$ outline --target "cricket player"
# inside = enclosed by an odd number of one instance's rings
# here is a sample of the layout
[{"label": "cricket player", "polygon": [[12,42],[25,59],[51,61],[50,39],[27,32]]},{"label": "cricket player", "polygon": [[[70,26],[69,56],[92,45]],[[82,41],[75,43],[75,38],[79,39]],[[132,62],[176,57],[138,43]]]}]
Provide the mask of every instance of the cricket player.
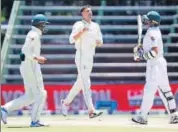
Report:
[{"label": "cricket player", "polygon": [[3,106],[2,105],[1,112],[2,120],[5,125],[7,122],[7,116],[10,112],[23,108],[23,107],[28,105],[33,104],[32,112],[31,117],[31,122],[30,126],[33,127],[40,127],[45,125],[40,122],[40,115],[43,109],[47,94],[45,88],[44,90],[43,78],[42,76],[40,64],[41,64],[45,63],[47,59],[44,57],[40,55],[41,49],[41,42],[40,40],[42,35],[46,30],[46,24],[48,24],[48,22],[47,17],[42,14],[38,14],[33,17],[31,24],[32,22],[32,27],[30,31],[28,33],[25,40],[25,43],[22,48],[20,56],[21,59],[20,72],[24,82],[25,91],[24,95],[16,99],[9,102]]},{"label": "cricket player", "polygon": [[143,47],[139,48],[137,54],[134,54],[134,57],[137,58],[136,61],[145,60],[147,61],[146,70],[146,83],[144,87],[143,100],[141,106],[141,114],[132,118],[132,122],[133,121],[140,124],[147,124],[147,116],[153,104],[154,96],[158,89],[158,91],[160,96],[165,106],[170,118],[169,123],[173,124],[178,123],[178,112],[176,112],[176,103],[172,92],[169,83],[167,72],[167,63],[164,57],[163,56],[163,44],[161,32],[159,28],[160,22],[161,20],[159,12],[151,11],[144,15],[143,18],[143,24],[148,25],[149,27],[143,40]]},{"label": "cricket player", "polygon": [[93,118],[101,115],[103,113],[96,110],[95,109],[93,105],[91,94],[91,86],[90,75],[92,70],[93,64],[93,57],[95,53],[95,47],[100,46],[102,46],[103,43],[102,36],[99,25],[96,23],[92,21],[92,11],[90,7],[91,6],[84,6],[80,11],[83,18],[83,20],[79,21],[76,22],[73,27],[69,40],[71,44],[75,43],[76,53],[75,57],[75,61],[77,68],[78,74],[77,79],[75,83],[71,89],[66,99],[62,100],[61,101],[61,110],[63,115],[66,116],[68,111],[69,104],[73,101],[74,98],[82,89],[85,101],[85,102],[88,108],[89,118]]}]

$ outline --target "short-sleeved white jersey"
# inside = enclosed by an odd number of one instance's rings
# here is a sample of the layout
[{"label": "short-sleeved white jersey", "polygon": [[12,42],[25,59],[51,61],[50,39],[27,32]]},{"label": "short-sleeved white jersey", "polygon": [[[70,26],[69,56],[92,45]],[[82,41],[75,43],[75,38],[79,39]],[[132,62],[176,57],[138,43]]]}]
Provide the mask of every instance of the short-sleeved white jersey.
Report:
[{"label": "short-sleeved white jersey", "polygon": [[26,59],[30,59],[31,60],[36,56],[40,56],[41,50],[41,40],[40,40],[42,35],[42,31],[39,29],[33,26],[32,27],[32,28],[28,33],[25,40],[25,43],[22,48],[22,52],[25,54],[26,58]]},{"label": "short-sleeved white jersey", "polygon": [[159,28],[160,27],[150,27],[147,31],[145,37],[144,35],[143,43],[143,47],[144,53],[146,53],[150,51],[152,47],[158,47],[158,53],[157,57],[147,61],[147,62],[151,64],[156,62],[157,59],[161,57],[162,59],[164,51],[163,52],[164,48],[163,50],[163,44],[161,32]]},{"label": "short-sleeved white jersey", "polygon": [[[82,20],[83,21],[77,21],[74,25],[71,33],[70,36],[69,40],[71,44],[74,43],[75,43],[75,47],[78,52],[80,51],[81,52],[86,55],[91,55],[93,56],[95,54],[96,40],[98,40],[102,42],[103,44],[102,36],[99,25],[98,24],[94,22],[88,23],[86,21]],[[82,35],[79,39],[75,40],[74,37],[78,32],[82,31],[84,27],[86,27],[90,30],[88,31],[83,34]]]}]

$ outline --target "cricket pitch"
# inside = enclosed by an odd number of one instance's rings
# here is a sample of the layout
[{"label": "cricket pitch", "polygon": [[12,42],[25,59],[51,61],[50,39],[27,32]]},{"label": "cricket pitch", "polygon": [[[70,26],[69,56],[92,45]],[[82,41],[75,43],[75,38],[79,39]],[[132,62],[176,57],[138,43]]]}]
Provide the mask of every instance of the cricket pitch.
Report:
[{"label": "cricket pitch", "polygon": [[35,128],[31,128],[29,127],[30,121],[30,117],[26,116],[14,117],[9,117],[8,120],[8,124],[6,125],[1,124],[1,132],[178,132],[178,124],[168,124],[168,120],[167,116],[149,116],[148,123],[147,125],[140,125],[136,124],[131,121],[131,117],[129,114],[128,116],[124,115],[103,115],[102,117],[93,119],[89,119],[87,115],[69,115],[68,117],[64,117],[59,115],[55,115],[51,116],[42,116],[41,119],[44,123],[47,123],[51,126],[45,127]]}]

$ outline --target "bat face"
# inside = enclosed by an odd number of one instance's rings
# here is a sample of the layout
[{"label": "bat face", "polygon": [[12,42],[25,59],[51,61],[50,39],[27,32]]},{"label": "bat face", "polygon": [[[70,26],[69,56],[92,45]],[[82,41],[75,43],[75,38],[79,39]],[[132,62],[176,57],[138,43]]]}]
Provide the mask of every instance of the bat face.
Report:
[{"label": "bat face", "polygon": [[141,17],[139,14],[137,17],[138,33],[138,44],[134,47],[133,52],[136,53],[141,45],[143,44],[141,44],[142,34],[142,22]]},{"label": "bat face", "polygon": [[138,31],[138,44],[141,44],[141,40],[142,32],[142,23],[141,16],[139,14],[137,17]]}]

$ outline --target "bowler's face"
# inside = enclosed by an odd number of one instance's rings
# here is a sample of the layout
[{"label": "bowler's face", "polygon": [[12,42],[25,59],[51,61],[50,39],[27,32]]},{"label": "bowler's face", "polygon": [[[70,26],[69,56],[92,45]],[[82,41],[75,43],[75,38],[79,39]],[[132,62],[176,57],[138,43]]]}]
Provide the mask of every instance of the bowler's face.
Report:
[{"label": "bowler's face", "polygon": [[86,19],[91,19],[92,17],[92,12],[91,8],[85,8],[83,12],[82,13],[83,18]]}]

